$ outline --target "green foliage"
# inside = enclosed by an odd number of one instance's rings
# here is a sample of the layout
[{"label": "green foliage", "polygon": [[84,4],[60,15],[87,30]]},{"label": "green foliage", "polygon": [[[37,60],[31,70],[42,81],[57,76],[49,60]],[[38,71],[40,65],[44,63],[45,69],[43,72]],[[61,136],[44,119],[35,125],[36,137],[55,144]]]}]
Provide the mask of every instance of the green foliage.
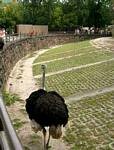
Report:
[{"label": "green foliage", "polygon": [[17,3],[1,4],[0,9],[0,25],[4,26],[7,30],[11,32],[12,29],[14,29],[15,25],[20,23],[21,24],[26,24],[43,25],[47,24],[48,25],[50,30],[74,30],[76,27],[81,26],[87,26],[92,27],[90,26],[99,27],[105,27],[105,26],[110,24],[114,17],[113,12],[113,1],[109,0],[81,0],[66,0],[62,1],[58,0],[32,0],[31,3],[27,0],[22,1],[24,2]]},{"label": "green foliage", "polygon": [[106,1],[102,0],[101,1],[99,0],[98,1],[94,0],[94,1],[92,0],[88,0],[88,4],[89,12],[87,20],[88,22],[88,26],[91,26],[89,27],[93,26],[97,28],[98,27],[104,27],[109,24],[111,23],[111,12],[112,10],[111,5],[111,1],[109,0]]},{"label": "green foliage", "polygon": [[16,94],[12,94],[5,91],[3,93],[3,99],[6,105],[9,106],[17,101],[20,101],[20,99]]},{"label": "green foliage", "polygon": [[16,130],[17,130],[22,127],[25,122],[23,122],[19,119],[14,119],[13,121],[13,125]]},{"label": "green foliage", "polygon": [[11,33],[12,31],[13,30],[14,30],[16,24],[21,23],[22,19],[22,6],[19,4],[13,3],[9,4],[11,3],[7,4],[5,4],[1,7],[0,8],[0,25],[4,27],[4,28],[8,30],[6,31]]}]

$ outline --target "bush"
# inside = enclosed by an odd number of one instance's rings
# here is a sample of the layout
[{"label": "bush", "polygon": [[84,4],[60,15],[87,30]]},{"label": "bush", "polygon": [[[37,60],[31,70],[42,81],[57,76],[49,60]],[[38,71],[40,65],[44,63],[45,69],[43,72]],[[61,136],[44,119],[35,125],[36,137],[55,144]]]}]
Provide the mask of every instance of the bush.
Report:
[{"label": "bush", "polygon": [[3,93],[3,99],[6,105],[9,106],[12,104],[16,103],[15,102],[20,100],[21,99],[17,96],[19,95],[9,93],[5,91]]}]

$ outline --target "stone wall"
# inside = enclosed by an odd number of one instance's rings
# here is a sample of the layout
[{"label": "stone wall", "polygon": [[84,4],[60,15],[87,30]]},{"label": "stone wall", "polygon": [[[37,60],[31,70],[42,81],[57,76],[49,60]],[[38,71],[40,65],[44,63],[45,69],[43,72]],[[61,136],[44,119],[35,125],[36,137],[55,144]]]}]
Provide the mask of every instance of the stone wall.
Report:
[{"label": "stone wall", "polygon": [[49,35],[51,36],[46,36],[31,38],[23,39],[19,41],[17,41],[13,43],[8,44],[4,46],[3,50],[0,50],[0,82],[2,90],[5,85],[9,75],[11,71],[17,62],[23,57],[29,53],[34,51],[37,50],[44,48],[48,48],[48,47],[60,44],[71,42],[72,42],[77,39],[76,38],[74,35]]}]

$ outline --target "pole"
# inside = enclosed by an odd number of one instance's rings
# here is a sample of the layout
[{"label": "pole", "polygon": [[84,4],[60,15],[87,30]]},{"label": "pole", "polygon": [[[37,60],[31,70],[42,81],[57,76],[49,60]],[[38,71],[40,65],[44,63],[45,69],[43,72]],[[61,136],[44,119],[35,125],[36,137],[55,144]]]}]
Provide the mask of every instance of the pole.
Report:
[{"label": "pole", "polygon": [[42,76],[42,86],[41,84],[42,89],[45,89],[45,75],[46,65],[44,64],[41,65],[42,73],[43,73]]}]

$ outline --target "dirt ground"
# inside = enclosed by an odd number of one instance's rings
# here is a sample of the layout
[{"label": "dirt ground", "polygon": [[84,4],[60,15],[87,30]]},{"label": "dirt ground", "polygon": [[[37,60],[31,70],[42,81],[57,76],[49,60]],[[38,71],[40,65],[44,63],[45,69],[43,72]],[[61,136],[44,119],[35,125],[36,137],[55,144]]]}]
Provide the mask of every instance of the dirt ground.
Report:
[{"label": "dirt ground", "polygon": [[[44,149],[42,147],[43,143],[42,134],[40,133],[36,134],[35,135],[31,129],[28,117],[25,111],[25,100],[29,95],[31,92],[39,88],[36,82],[33,77],[32,70],[32,64],[33,62],[38,56],[48,50],[39,50],[41,51],[37,51],[30,57],[29,55],[22,59],[16,64],[9,77],[7,84],[7,91],[18,94],[22,101],[16,103],[7,108],[8,110],[8,112],[11,118],[11,120],[19,119],[23,124],[23,126],[17,130],[18,135],[22,143],[26,149],[31,150],[40,150]],[[114,39],[112,38],[101,38],[90,41],[92,44],[97,47],[104,47],[110,50],[114,50]],[[58,140],[51,140],[50,146],[51,144],[51,150],[68,150],[70,149],[69,146],[64,143],[62,139]]]}]

